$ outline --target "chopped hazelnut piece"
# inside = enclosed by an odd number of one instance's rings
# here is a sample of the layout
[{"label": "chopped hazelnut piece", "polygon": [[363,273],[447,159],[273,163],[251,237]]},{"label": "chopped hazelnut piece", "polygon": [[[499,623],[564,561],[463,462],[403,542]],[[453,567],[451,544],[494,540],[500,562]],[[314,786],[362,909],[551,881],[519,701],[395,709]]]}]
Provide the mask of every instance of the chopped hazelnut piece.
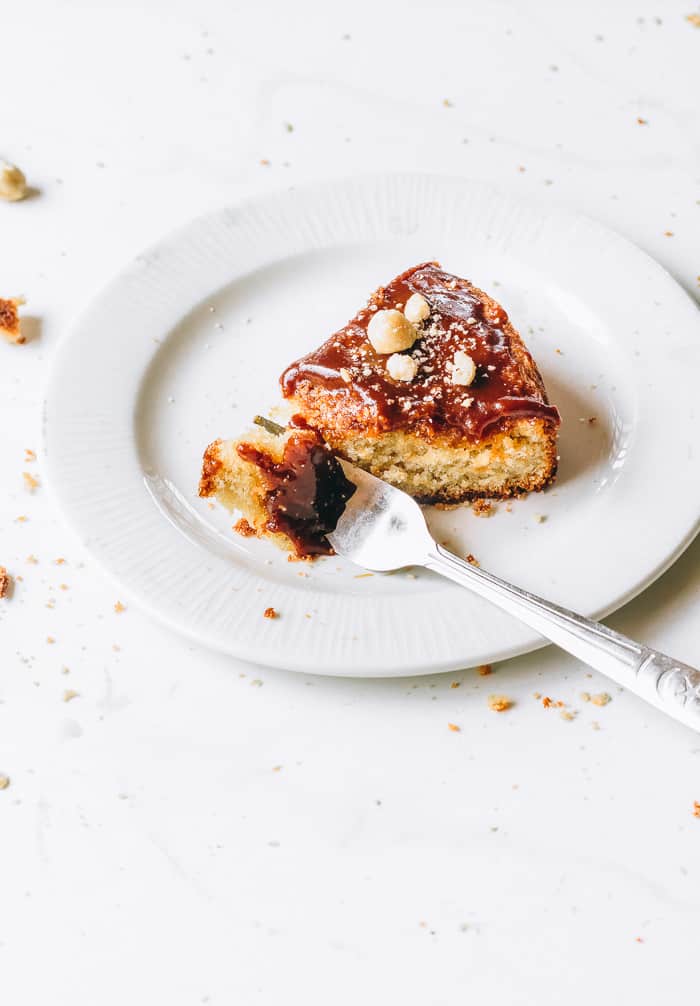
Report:
[{"label": "chopped hazelnut piece", "polygon": [[418,367],[416,362],[412,357],[396,353],[390,356],[387,362],[387,370],[390,376],[396,380],[409,382],[413,380],[417,372]]},{"label": "chopped hazelnut piece", "polygon": [[430,307],[426,299],[419,293],[414,293],[407,301],[404,310],[404,315],[408,321],[414,324],[418,324],[427,319],[430,313]]},{"label": "chopped hazelnut piece", "polygon": [[455,352],[451,366],[451,380],[453,384],[466,386],[471,385],[476,375],[476,366],[472,358],[466,353],[460,350]]},{"label": "chopped hazelnut piece", "polygon": [[396,353],[409,348],[414,344],[418,335],[416,330],[401,312],[394,309],[378,310],[371,319],[367,328],[368,339],[377,353],[384,354]]}]

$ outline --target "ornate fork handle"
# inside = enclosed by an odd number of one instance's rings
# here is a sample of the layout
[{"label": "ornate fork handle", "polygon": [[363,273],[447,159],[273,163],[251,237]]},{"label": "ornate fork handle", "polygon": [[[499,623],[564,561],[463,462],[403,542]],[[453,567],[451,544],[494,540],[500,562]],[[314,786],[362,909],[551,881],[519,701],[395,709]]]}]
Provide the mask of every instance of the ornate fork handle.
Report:
[{"label": "ornate fork handle", "polygon": [[640,695],[658,707],[673,714],[679,719],[691,726],[700,729],[700,671],[657,651],[644,648],[636,675]]},{"label": "ornate fork handle", "polygon": [[648,648],[599,623],[556,605],[496,577],[484,570],[465,562],[436,543],[428,555],[425,565],[473,591],[526,623],[554,643],[678,720],[700,731],[700,671],[661,653]]}]

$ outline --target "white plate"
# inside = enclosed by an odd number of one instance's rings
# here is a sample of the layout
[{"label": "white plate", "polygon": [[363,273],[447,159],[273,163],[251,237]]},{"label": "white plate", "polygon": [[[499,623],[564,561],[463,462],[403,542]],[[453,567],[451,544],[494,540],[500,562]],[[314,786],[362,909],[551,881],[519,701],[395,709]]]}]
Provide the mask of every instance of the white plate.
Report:
[{"label": "white plate", "polygon": [[[335,557],[313,565],[290,563],[271,544],[234,536],[229,515],[196,497],[202,449],[216,437],[233,435],[278,398],[277,379],[284,366],[346,322],[373,288],[417,261],[435,258],[502,301],[536,357],[552,400],[562,411],[560,475],[555,487],[479,519],[468,509],[428,512],[432,527],[458,554],[474,553],[486,569],[583,613],[601,617],[638,593],[671,563],[697,532],[700,504],[700,458],[695,448],[700,342],[696,307],[666,272],[633,245],[588,219],[523,205],[477,184],[451,179],[404,175],[335,182],[265,197],[196,220],[143,255],[97,297],[58,349],[46,403],[46,447],[49,477],[69,522],[126,593],[172,627],[212,647],[256,662],[327,674],[392,675],[458,668],[511,656],[542,645],[540,637],[485,602],[427,572],[369,576]],[[268,605],[279,611],[279,620],[262,618]]]}]

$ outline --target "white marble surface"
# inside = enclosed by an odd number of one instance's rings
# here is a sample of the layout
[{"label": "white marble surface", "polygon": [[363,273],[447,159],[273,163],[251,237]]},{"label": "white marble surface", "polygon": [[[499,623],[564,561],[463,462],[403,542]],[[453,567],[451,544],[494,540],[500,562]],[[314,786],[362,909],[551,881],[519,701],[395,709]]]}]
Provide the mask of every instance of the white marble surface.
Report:
[{"label": "white marble surface", "polygon": [[[415,168],[489,180],[516,193],[585,211],[626,234],[666,265],[693,296],[700,294],[700,31],[686,20],[694,2],[469,2],[458,5],[245,5],[220,2],[80,3],[29,0],[4,16],[0,153],[20,164],[40,193],[26,203],[0,206],[0,295],[26,294],[36,337],[22,349],[0,345],[0,559],[21,581],[0,608],[0,769],[12,782],[0,795],[0,982],[6,1006],[121,1004],[454,1003],[473,997],[494,1004],[679,1001],[692,994],[700,907],[700,822],[691,812],[700,795],[700,738],[616,689],[605,709],[580,703],[579,693],[606,690],[606,683],[552,649],[501,665],[485,680],[470,670],[453,677],[364,682],[304,677],[242,665],[184,643],[131,608],[115,614],[116,594],[55,515],[45,484],[30,496],[23,487],[25,448],[39,449],[41,394],[53,350],[70,318],[99,286],[145,245],[193,215],[264,189],[366,170]],[[698,543],[661,580],[609,623],[693,663],[700,664]],[[535,689],[581,708],[573,723],[540,708]],[[500,717],[485,706],[489,691],[509,693],[518,705]]]}]

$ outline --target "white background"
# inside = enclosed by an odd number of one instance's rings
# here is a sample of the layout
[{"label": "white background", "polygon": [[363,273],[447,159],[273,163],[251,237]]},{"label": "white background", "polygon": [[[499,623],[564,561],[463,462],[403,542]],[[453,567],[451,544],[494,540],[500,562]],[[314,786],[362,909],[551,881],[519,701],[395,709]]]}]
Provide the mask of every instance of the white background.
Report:
[{"label": "white background", "polygon": [[[24,203],[0,206],[0,295],[26,294],[32,341],[20,348],[0,344],[0,562],[21,580],[0,607],[0,770],[12,779],[0,796],[0,994],[4,1006],[161,1004],[494,1003],[676,1002],[694,992],[700,907],[700,822],[691,812],[700,795],[700,738],[614,688],[605,709],[580,703],[579,692],[608,690],[604,681],[552,649],[502,664],[486,679],[470,671],[447,677],[367,682],[312,678],[247,666],[189,645],[130,608],[115,614],[116,594],[55,515],[44,484],[32,495],[24,489],[25,448],[39,450],[42,391],[53,350],[72,316],[133,255],[183,221],[248,194],[329,176],[407,168],[484,179],[522,196],[583,211],[620,230],[660,260],[696,298],[700,292],[700,30],[686,21],[694,2],[467,2],[460,5],[128,2],[23,2],[2,9],[0,154],[20,164],[39,193]],[[609,623],[696,665],[700,664],[698,543],[660,581]],[[534,701],[536,689],[582,710],[572,723]],[[486,695],[494,690],[514,697],[518,705],[500,717],[487,709]],[[663,472],[648,473],[664,520]],[[80,695],[64,704],[66,687]]]}]

